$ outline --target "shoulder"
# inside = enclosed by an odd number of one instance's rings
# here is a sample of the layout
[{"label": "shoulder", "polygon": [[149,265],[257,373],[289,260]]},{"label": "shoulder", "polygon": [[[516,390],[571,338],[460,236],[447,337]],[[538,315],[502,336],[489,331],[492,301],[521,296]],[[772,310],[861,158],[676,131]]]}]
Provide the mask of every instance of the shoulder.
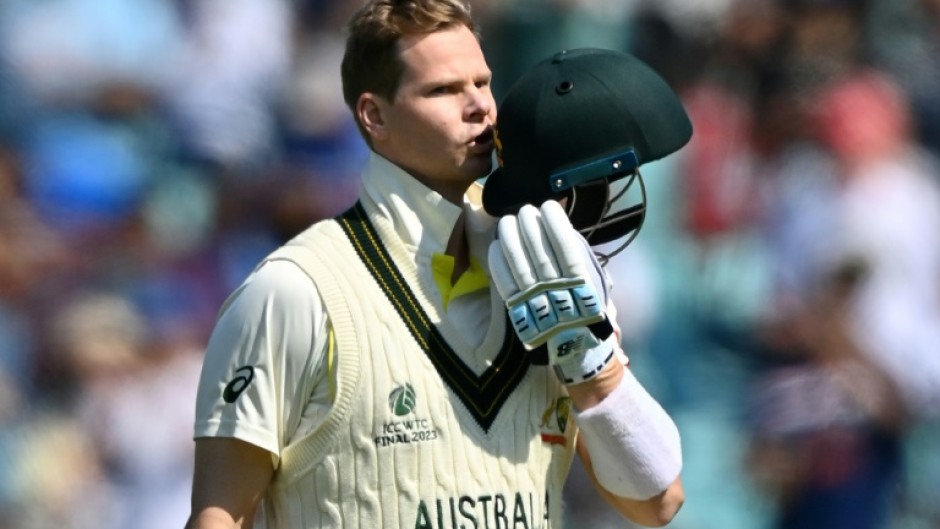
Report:
[{"label": "shoulder", "polygon": [[325,341],[329,325],[329,319],[324,305],[312,280],[295,264],[289,261],[277,260],[265,262],[249,276],[230,298],[222,310],[207,347],[207,357],[218,357],[228,364],[234,355],[235,364],[246,364],[262,361],[285,362],[293,371],[302,372],[312,357],[318,357]]},{"label": "shoulder", "polygon": [[285,259],[273,259],[265,262],[256,269],[245,281],[242,287],[241,296],[252,298],[260,297],[265,298],[276,297],[284,302],[301,302],[308,301],[312,297],[316,297],[316,289],[312,279],[293,261]]},{"label": "shoulder", "polygon": [[232,294],[221,315],[222,319],[252,320],[263,317],[269,318],[273,315],[292,315],[303,318],[311,317],[315,320],[323,316],[322,302],[313,280],[294,262],[284,259],[274,259],[265,262],[249,275],[238,289]]}]

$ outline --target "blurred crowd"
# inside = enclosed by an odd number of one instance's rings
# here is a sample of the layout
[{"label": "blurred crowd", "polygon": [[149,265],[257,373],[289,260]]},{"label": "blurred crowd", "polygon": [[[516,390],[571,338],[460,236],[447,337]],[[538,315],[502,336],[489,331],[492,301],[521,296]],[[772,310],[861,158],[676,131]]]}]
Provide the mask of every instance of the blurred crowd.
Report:
[{"label": "blurred crowd", "polygon": [[[643,167],[650,209],[640,236],[607,266],[615,279],[624,338],[636,373],[674,416],[683,434],[687,503],[670,527],[689,529],[940,529],[940,238],[940,0],[473,0],[498,98],[528,66],[560,49],[589,46],[631,51],[659,71],[681,95],[696,129],[692,142],[676,156]],[[335,215],[353,202],[366,149],[343,103],[339,77],[344,22],[360,0],[4,0],[0,5],[0,529],[181,528],[188,514],[192,458],[192,415],[203,347],[221,303],[263,256],[315,220]],[[576,467],[566,492],[572,527],[615,527],[614,517],[585,492],[585,475]]]}]

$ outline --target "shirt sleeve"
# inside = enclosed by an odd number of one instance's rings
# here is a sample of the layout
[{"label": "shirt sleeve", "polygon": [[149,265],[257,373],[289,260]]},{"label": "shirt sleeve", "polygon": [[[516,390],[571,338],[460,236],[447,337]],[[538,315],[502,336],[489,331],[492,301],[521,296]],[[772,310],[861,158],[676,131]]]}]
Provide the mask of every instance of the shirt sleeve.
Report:
[{"label": "shirt sleeve", "polygon": [[311,403],[328,406],[329,395],[327,365],[329,324],[323,303],[311,279],[294,263],[287,261],[267,262],[244,281],[224,308],[209,339],[198,388],[194,437],[234,437],[272,452],[276,464],[280,453],[304,418],[309,419]]}]

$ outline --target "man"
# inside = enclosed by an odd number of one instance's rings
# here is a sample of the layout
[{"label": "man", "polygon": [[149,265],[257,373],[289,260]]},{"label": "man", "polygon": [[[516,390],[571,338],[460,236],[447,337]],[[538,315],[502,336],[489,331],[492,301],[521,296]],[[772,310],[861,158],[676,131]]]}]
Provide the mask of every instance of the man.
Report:
[{"label": "man", "polygon": [[[614,307],[563,317],[565,325],[543,327],[535,337],[506,316],[506,309],[524,309],[550,295],[553,302],[567,294],[566,285],[607,296],[587,247],[553,200],[538,210],[530,205],[498,226],[502,237],[532,244],[551,229],[551,242],[573,251],[560,272],[562,281],[515,282],[508,275],[535,262],[527,250],[493,244],[495,219],[483,213],[477,179],[490,173],[496,107],[490,88],[490,75],[467,7],[458,0],[371,0],[352,19],[342,71],[346,99],[373,154],[363,173],[363,191],[356,205],[338,218],[318,223],[266,259],[224,305],[206,354],[197,403],[196,452],[191,529],[251,527],[260,503],[265,528],[561,527],[561,489],[575,450],[590,470],[593,461],[605,469],[597,490],[618,510],[640,524],[657,526],[670,521],[683,501],[678,434],[670,419],[625,369],[615,334],[589,335],[586,324],[603,324]],[[531,356],[547,346],[554,371],[532,363]],[[595,366],[588,375],[578,361]],[[577,443],[579,431],[591,437]]]}]

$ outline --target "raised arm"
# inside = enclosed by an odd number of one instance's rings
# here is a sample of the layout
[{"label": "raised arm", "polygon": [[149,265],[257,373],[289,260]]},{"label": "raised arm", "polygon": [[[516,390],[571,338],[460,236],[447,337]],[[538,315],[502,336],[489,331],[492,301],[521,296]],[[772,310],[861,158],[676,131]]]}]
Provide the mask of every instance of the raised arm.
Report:
[{"label": "raised arm", "polygon": [[626,358],[620,347],[619,336],[611,317],[615,309],[609,302],[606,274],[584,239],[573,227],[560,205],[547,200],[540,208],[524,205],[517,214],[501,217],[497,229],[497,238],[490,246],[489,263],[494,283],[505,303],[514,328],[521,341],[531,350],[543,345],[547,348],[548,363],[567,388],[576,412],[575,417],[579,427],[579,452],[602,496],[628,518],[643,525],[663,526],[674,517],[683,501],[684,495],[679,477],[682,461],[680,437],[673,420],[624,365]]}]

